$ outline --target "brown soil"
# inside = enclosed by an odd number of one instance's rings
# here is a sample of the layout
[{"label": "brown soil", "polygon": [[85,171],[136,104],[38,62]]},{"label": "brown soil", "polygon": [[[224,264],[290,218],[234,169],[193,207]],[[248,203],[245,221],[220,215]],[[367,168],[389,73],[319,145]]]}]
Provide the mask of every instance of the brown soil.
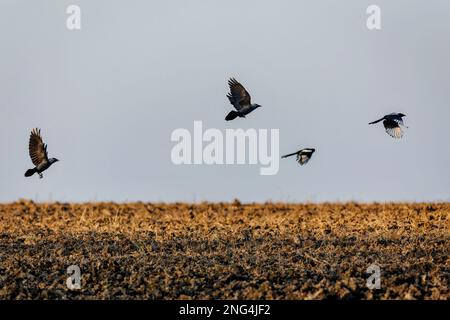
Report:
[{"label": "brown soil", "polygon": [[[74,204],[36,204],[26,201],[0,206],[0,299],[285,299],[450,299],[450,204],[380,204],[362,205],[353,203],[315,205],[257,204],[243,205],[236,201],[230,204],[154,204],[136,203],[119,205],[110,203]],[[81,290],[70,290],[66,287],[67,269],[71,264],[81,267]],[[372,263],[381,267],[381,289],[370,290],[366,285],[367,269]]]}]

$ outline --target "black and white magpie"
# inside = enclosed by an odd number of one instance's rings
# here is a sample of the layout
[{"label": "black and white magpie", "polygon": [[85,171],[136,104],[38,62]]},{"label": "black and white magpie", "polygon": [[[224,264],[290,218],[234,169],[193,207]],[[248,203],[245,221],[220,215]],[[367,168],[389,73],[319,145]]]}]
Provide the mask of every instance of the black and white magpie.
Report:
[{"label": "black and white magpie", "polygon": [[47,149],[47,145],[43,143],[43,141],[40,133],[40,129],[35,128],[31,132],[29,143],[29,154],[33,164],[35,165],[35,168],[27,170],[25,174],[26,178],[31,176],[35,173],[38,173],[40,178],[43,178],[42,172],[48,169],[51,165],[59,160],[55,158],[48,158]]},{"label": "black and white magpie", "polygon": [[228,82],[230,89],[230,93],[226,94],[231,104],[235,107],[236,111],[230,111],[224,120],[229,121],[239,117],[245,118],[245,116],[254,110],[262,106],[251,103],[251,97],[247,90],[234,78],[230,78]]},{"label": "black and white magpie", "polygon": [[286,158],[295,155],[297,155],[296,159],[297,161],[300,165],[304,165],[311,159],[312,155],[315,151],[315,149],[313,148],[305,148],[296,152],[282,156],[281,158]]},{"label": "black and white magpie", "polygon": [[386,115],[380,119],[377,120],[369,123],[369,125],[379,123],[377,122],[383,121],[383,124],[385,128],[386,133],[390,135],[391,137],[396,138],[402,138],[403,134],[402,126],[407,128],[404,124],[402,118],[406,116],[405,114],[401,113],[393,113]]}]

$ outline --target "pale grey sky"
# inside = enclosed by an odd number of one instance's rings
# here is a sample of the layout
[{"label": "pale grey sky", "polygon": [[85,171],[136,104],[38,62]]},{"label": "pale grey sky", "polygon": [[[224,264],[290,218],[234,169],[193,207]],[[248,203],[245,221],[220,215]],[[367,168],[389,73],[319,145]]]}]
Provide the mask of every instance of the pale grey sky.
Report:
[{"label": "pale grey sky", "polygon": [[[0,5],[0,149],[0,202],[29,198],[41,201],[139,200],[146,201],[217,201],[238,198],[244,201],[402,201],[450,201],[450,89],[450,2],[446,0],[412,0],[286,1],[239,0],[221,1],[193,0],[162,1],[124,0],[43,1],[1,0]],[[315,147],[317,151],[307,166],[301,167],[292,159],[280,161],[280,172],[274,176],[259,176],[259,166],[174,166],[170,158],[172,131],[177,128],[193,129],[193,120],[202,120],[205,128],[280,128],[280,154],[291,152],[303,147]],[[40,127],[51,155],[61,160],[46,172],[43,179],[23,177],[24,171],[32,167],[27,148],[29,134],[32,127]],[[235,76],[252,94],[253,101],[264,106],[246,118],[225,123],[224,117],[231,109],[226,97],[229,76]],[[367,124],[390,112],[403,112],[408,129],[403,139],[397,141],[386,135],[381,124],[374,128]],[[69,32],[66,28],[66,7],[70,4],[80,5],[82,12],[82,30]],[[382,15],[382,31],[369,31],[366,27],[366,8],[371,4],[380,5]]]}]

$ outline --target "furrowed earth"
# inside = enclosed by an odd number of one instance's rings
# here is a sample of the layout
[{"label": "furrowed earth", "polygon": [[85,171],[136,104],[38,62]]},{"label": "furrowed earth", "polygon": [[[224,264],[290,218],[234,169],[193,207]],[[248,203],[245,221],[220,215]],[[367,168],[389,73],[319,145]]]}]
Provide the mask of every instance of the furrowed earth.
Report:
[{"label": "furrowed earth", "polygon": [[[124,204],[104,203],[72,204],[66,203],[38,204],[28,201],[0,205],[0,299],[325,299],[450,299],[450,203],[388,204],[253,204],[230,203],[174,204],[136,203]],[[81,273],[81,290],[71,290],[66,286],[67,268],[72,265],[80,266]],[[380,266],[381,275],[380,289],[368,289],[367,279],[372,275],[366,271],[372,265]]]}]

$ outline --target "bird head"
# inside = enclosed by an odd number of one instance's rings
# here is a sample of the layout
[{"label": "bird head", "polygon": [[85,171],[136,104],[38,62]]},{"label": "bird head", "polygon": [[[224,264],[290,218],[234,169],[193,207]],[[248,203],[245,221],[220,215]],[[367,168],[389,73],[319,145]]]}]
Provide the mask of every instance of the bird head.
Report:
[{"label": "bird head", "polygon": [[397,114],[401,117],[405,117],[406,115],[402,113]]}]

